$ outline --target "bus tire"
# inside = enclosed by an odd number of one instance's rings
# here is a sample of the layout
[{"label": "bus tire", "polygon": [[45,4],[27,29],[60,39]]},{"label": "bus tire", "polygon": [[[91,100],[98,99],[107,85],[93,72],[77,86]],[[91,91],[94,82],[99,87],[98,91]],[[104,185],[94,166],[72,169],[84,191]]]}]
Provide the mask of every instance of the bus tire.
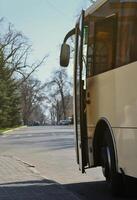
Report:
[{"label": "bus tire", "polygon": [[113,195],[118,196],[123,195],[124,188],[124,184],[122,175],[117,172],[116,165],[116,160],[114,148],[113,141],[111,135],[107,130],[104,134],[101,150],[101,156],[102,170],[107,182],[108,182],[109,185],[113,194]]}]

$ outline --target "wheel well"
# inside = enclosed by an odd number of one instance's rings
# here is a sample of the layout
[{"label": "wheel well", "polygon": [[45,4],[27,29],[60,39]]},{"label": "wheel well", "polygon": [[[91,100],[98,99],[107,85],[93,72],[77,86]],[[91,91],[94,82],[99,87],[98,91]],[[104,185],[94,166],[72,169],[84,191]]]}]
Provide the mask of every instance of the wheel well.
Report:
[{"label": "wheel well", "polygon": [[[109,136],[112,141],[113,147],[115,149],[114,143],[113,141],[112,134],[111,126],[110,126],[108,121],[107,120],[103,118],[104,119],[99,120],[96,126],[94,135],[93,142],[94,162],[95,166],[101,166],[101,148],[103,144],[103,139],[105,135],[106,131],[108,133],[107,135]],[[116,159],[116,155],[114,155],[115,157]],[[114,149],[114,153],[115,151]]]}]

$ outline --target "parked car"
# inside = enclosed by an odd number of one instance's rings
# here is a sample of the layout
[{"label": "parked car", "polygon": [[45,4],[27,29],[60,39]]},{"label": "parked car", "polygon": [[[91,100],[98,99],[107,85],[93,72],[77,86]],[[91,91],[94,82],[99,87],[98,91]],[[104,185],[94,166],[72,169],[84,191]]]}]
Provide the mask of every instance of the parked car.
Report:
[{"label": "parked car", "polygon": [[71,124],[71,120],[67,119],[65,120],[60,120],[58,124],[59,125],[70,125]]}]

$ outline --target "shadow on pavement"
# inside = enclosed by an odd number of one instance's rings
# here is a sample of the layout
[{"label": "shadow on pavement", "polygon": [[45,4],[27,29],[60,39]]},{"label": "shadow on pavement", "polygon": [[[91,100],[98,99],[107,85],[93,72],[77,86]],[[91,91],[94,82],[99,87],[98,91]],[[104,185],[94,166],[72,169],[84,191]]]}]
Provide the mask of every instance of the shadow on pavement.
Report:
[{"label": "shadow on pavement", "polygon": [[126,196],[121,197],[117,197],[113,195],[112,194],[109,185],[105,182],[107,181],[97,181],[93,182],[87,182],[83,183],[69,184],[65,185],[67,189],[73,191],[74,193],[78,193],[83,200],[115,200],[133,200],[137,199],[137,194],[134,193],[134,194],[130,191],[126,191]]},{"label": "shadow on pavement", "polygon": [[[68,200],[72,198],[73,199],[73,194],[62,188],[62,186],[55,182],[48,180],[36,180],[32,181],[16,182],[0,184],[0,199],[3,200]],[[74,199],[75,200],[75,197]]]},{"label": "shadow on pavement", "polygon": [[[81,200],[125,200],[125,198],[117,198],[112,196],[107,185],[105,181],[89,182],[83,183],[79,183],[60,185],[54,181],[42,179],[44,180],[42,180],[18,182],[16,182],[0,184],[0,199],[5,200],[32,200],[30,199],[37,200],[70,200],[77,199],[76,196]],[[70,194],[74,193],[74,196],[68,195],[69,193],[70,190]],[[127,200],[131,199],[133,200],[133,198],[126,198]]]},{"label": "shadow on pavement", "polygon": [[[112,200],[116,198],[112,196],[109,190],[108,186],[105,181],[98,181],[96,182],[88,182],[82,183],[70,184],[66,185],[67,189],[72,190],[74,192],[79,193],[80,196],[83,197],[84,200],[88,199],[99,200]],[[121,200],[123,199],[119,199],[117,200]]]}]

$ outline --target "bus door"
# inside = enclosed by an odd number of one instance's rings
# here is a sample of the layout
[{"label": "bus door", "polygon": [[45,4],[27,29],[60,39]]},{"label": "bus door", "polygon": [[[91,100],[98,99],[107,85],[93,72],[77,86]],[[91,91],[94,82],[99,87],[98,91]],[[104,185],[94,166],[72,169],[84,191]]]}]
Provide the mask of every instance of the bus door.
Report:
[{"label": "bus door", "polygon": [[75,59],[74,78],[74,103],[75,107],[74,108],[75,112],[74,117],[75,124],[76,144],[77,162],[79,165],[79,169],[84,173],[86,166],[87,168],[88,160],[88,152],[87,137],[86,122],[85,103],[85,81],[82,79],[84,70],[83,61],[83,44],[84,24],[84,11],[82,11],[80,18],[76,26],[76,44]]}]

